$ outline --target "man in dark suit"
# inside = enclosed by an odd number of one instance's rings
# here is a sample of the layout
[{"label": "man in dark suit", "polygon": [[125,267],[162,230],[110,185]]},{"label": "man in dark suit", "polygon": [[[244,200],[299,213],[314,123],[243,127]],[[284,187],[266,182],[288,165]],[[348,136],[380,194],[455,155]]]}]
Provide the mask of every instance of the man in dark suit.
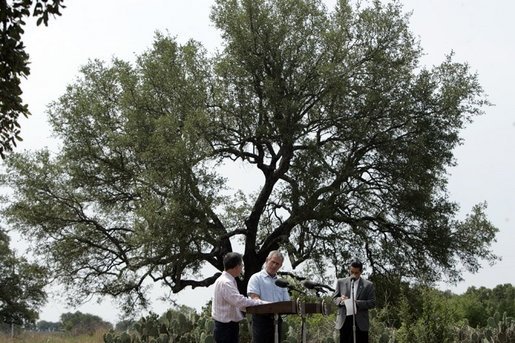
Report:
[{"label": "man in dark suit", "polygon": [[354,321],[355,318],[355,326],[356,338],[355,342],[364,343],[368,343],[369,318],[368,309],[375,307],[375,292],[373,283],[362,278],[363,264],[357,260],[350,263],[349,272],[349,277],[343,278],[337,280],[333,297],[335,303],[338,307],[336,322],[336,327],[340,332],[340,343],[353,343]]}]

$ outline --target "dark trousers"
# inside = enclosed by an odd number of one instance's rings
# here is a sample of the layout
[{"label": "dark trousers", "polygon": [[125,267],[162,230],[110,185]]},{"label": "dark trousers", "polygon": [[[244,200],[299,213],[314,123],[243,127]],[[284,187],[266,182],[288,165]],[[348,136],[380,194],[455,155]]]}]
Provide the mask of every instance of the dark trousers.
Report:
[{"label": "dark trousers", "polygon": [[[341,329],[340,330],[340,343],[353,343],[353,316],[347,316]],[[356,343],[368,343],[368,331],[363,331],[359,330],[358,326],[356,324]]]},{"label": "dark trousers", "polygon": [[[273,315],[252,315],[252,343],[274,343],[275,331],[274,319]],[[279,316],[279,323],[278,327],[279,333],[279,342],[281,342],[281,334],[282,320]]]},{"label": "dark trousers", "polygon": [[235,322],[224,323],[214,320],[214,341],[217,343],[239,343],[239,323]]}]

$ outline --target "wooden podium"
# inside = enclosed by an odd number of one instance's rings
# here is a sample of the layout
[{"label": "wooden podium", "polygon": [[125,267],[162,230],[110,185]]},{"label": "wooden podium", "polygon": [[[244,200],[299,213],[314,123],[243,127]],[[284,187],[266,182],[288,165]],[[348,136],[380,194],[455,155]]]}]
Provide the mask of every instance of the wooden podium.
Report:
[{"label": "wooden podium", "polygon": [[279,343],[279,334],[278,329],[279,315],[284,314],[297,314],[302,316],[302,342],[306,342],[305,319],[306,314],[319,313],[326,315],[329,313],[329,307],[324,302],[312,303],[305,303],[300,299],[296,301],[294,300],[270,303],[248,307],[246,309],[246,313],[253,314],[269,314],[274,316],[274,323],[275,329],[274,342]]},{"label": "wooden podium", "polygon": [[291,301],[286,301],[270,303],[248,307],[246,308],[246,312],[252,314],[294,314],[298,313],[297,310],[297,302],[293,300]]}]

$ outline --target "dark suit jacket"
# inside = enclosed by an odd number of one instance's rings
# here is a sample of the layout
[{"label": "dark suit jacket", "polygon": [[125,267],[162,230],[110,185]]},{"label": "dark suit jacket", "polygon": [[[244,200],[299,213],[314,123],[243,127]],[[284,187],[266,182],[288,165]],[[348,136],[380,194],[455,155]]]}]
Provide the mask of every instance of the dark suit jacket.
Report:
[{"label": "dark suit jacket", "polygon": [[[355,316],[356,322],[356,326],[362,331],[369,331],[369,320],[368,309],[375,307],[375,292],[373,283],[360,277],[357,285],[358,289],[357,290],[356,303],[357,311]],[[335,329],[341,329],[344,323],[346,316],[346,308],[342,302],[341,304],[338,298],[343,295],[350,298],[351,290],[351,281],[350,277],[337,280],[333,297],[335,303],[338,307]]]}]

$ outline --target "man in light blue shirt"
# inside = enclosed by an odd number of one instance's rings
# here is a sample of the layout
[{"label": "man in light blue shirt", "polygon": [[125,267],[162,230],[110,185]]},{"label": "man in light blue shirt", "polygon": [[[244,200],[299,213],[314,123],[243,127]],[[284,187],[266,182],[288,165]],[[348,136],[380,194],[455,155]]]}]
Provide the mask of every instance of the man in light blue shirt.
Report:
[{"label": "man in light blue shirt", "polygon": [[[279,287],[274,283],[277,279],[277,273],[284,261],[284,256],[278,250],[272,250],[269,254],[265,262],[264,269],[261,271],[252,275],[247,286],[247,293],[250,298],[255,299],[259,299],[271,302],[288,301],[290,297],[286,288]],[[273,315],[258,315],[254,314],[252,320],[252,331],[253,343],[267,343],[274,342],[274,320]],[[279,323],[279,333],[280,331],[281,320]]]}]

